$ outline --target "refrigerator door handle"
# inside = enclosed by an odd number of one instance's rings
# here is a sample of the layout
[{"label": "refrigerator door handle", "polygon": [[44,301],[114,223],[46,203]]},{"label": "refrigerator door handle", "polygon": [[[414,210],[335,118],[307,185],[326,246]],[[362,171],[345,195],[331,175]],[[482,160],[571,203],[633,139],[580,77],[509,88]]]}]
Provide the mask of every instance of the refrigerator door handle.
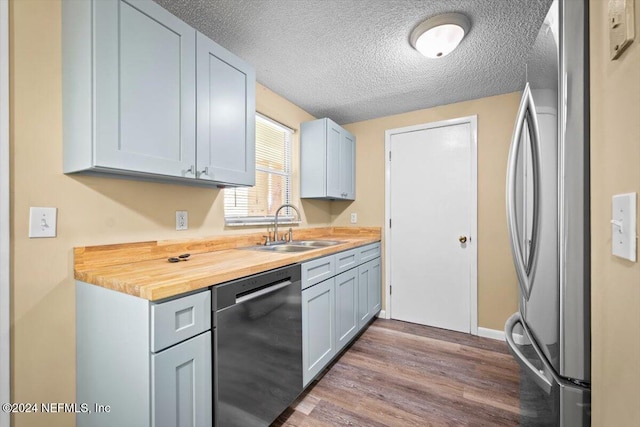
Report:
[{"label": "refrigerator door handle", "polygon": [[[518,363],[522,368],[531,372],[533,381],[547,394],[550,395],[554,384],[544,372],[549,370],[543,358],[542,360],[545,370],[541,370],[537,368],[530,362],[528,358],[524,356],[516,344],[513,335],[513,330],[516,324],[520,323],[525,330],[520,313],[516,312],[508,319],[505,325],[505,337],[509,349]],[[547,373],[553,378],[552,372]],[[535,344],[532,340],[532,344],[535,349]],[[539,354],[536,348],[536,353],[539,358]]]},{"label": "refrigerator door handle", "polygon": [[[535,107],[530,87],[527,82],[522,97],[517,117],[508,159],[506,200],[507,204],[507,222],[516,272],[523,297],[528,301],[532,290],[538,253],[539,224],[541,199],[540,195],[540,177],[541,173],[540,156],[540,146],[539,129]],[[516,185],[518,169],[518,156],[522,139],[521,136],[526,122],[528,124],[531,141],[531,153],[533,189],[532,224],[529,259],[525,262],[522,248],[520,244],[520,235],[517,225],[516,201],[517,189]]]}]

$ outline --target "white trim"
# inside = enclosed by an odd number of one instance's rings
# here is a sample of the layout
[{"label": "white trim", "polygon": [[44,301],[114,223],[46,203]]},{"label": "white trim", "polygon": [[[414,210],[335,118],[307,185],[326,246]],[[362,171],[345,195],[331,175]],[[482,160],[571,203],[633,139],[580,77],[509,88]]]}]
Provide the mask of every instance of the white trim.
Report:
[{"label": "white trim", "polygon": [[[0,403],[11,402],[10,387],[11,376],[10,353],[10,208],[10,177],[9,170],[10,164],[9,157],[10,153],[9,140],[9,11],[8,0],[0,0]],[[0,426],[10,426],[10,414],[3,411],[0,414]]]},{"label": "white trim", "polygon": [[[506,342],[505,335],[504,331],[500,330],[495,330],[482,327],[478,327],[478,336],[481,337],[488,338],[501,341]],[[526,340],[522,334],[515,334],[514,332],[513,336],[514,342],[518,345],[525,345],[527,344]]]},{"label": "white trim", "polygon": [[478,327],[478,336],[481,337],[493,339],[502,341],[506,341],[505,339],[505,335],[504,331],[500,330],[495,330],[482,327]]},{"label": "white trim", "polygon": [[391,135],[469,123],[471,127],[471,166],[472,191],[470,204],[476,208],[471,210],[470,229],[469,248],[472,252],[471,256],[470,287],[470,333],[478,336],[478,293],[477,260],[478,235],[477,228],[477,115],[470,116],[388,130],[385,131],[385,221],[384,225],[385,247],[385,315],[391,318],[391,297],[390,293],[391,271],[390,267],[391,251],[391,236],[389,224],[391,204],[390,191],[391,182],[390,153]]},{"label": "white trim", "polygon": [[288,132],[292,134],[296,134],[296,130],[266,115],[256,111],[256,119],[261,119],[273,125],[278,128],[279,128],[283,131]]},{"label": "white trim", "polygon": [[387,315],[385,310],[381,310],[377,316],[378,318],[387,319],[388,319]]}]

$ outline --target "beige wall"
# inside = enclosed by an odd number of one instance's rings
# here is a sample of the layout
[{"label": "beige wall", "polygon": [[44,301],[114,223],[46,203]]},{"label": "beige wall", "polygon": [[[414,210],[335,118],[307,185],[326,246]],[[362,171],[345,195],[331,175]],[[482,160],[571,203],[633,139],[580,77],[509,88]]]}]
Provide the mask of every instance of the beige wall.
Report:
[{"label": "beige wall", "polygon": [[[640,426],[640,264],[611,256],[611,199],[614,194],[633,192],[640,193],[640,38],[637,33],[640,28],[640,1],[635,1],[636,40],[618,60],[610,61],[608,51],[607,1],[590,0],[591,84],[591,156],[592,306],[592,354],[593,426]],[[640,214],[637,219],[640,225]]]},{"label": "beige wall", "polygon": [[458,103],[345,125],[357,137],[356,170],[356,202],[334,202],[331,208],[334,225],[348,225],[352,211],[358,213],[358,225],[384,227],[385,151],[385,130],[473,115],[478,117],[478,326],[502,331],[507,317],[516,311],[518,294],[516,277],[512,264],[506,224],[505,191],[505,181],[508,152],[519,101],[519,92],[504,95]]},{"label": "beige wall", "polygon": [[[224,229],[223,198],[219,190],[175,185],[81,176],[66,176],[62,172],[61,47],[61,9],[59,0],[19,0],[11,2],[11,134],[12,272],[12,399],[16,402],[75,402],[75,315],[72,247],[76,246],[162,239],[175,239],[244,231]],[[304,121],[314,119],[309,114],[259,84],[256,92],[258,111],[295,129]],[[58,237],[54,239],[28,239],[28,215],[30,206],[50,206],[58,208]],[[305,201],[301,203],[306,226],[321,226],[330,224],[330,203],[325,201]],[[15,416],[15,426],[70,426],[74,417],[68,414]],[[187,210],[189,214],[189,231],[175,231],[175,210]],[[294,160],[294,194],[298,194],[297,161]],[[297,159],[298,133],[294,137],[294,159]]]},{"label": "beige wall", "polygon": [[[74,286],[72,276],[72,250],[73,246],[156,239],[169,239],[220,234],[226,231],[222,220],[222,198],[218,190],[62,174],[62,142],[60,36],[60,0],[12,0],[11,5],[11,39],[12,260],[12,400],[16,402],[75,402]],[[592,146],[592,199],[593,426],[640,425],[640,264],[623,261],[610,256],[610,202],[612,194],[640,190],[640,45],[637,39],[619,61],[608,61],[605,7],[608,2],[591,0]],[[357,212],[360,226],[384,226],[384,130],[470,115],[478,114],[479,325],[500,330],[507,316],[516,310],[517,293],[509,250],[504,215],[504,180],[507,152],[519,94],[509,94],[346,125],[357,137],[357,202],[303,201],[305,225],[348,224],[350,212]],[[296,129],[312,116],[265,88],[258,85],[257,106],[261,112]],[[54,239],[27,239],[28,206],[54,206],[59,208],[58,237]],[[15,416],[15,426],[66,426],[74,423],[71,414]],[[189,210],[190,231],[180,232],[173,230],[174,210]],[[640,6],[636,0],[636,22],[640,24]]]},{"label": "beige wall", "polygon": [[[62,174],[62,146],[60,0],[13,0],[10,4],[11,52],[12,248],[12,399],[16,402],[75,402],[75,321],[72,247],[132,241],[185,238],[241,231],[224,229],[221,191],[213,189]],[[352,203],[305,200],[301,204],[306,225],[347,224],[349,211],[359,212],[359,225],[382,225],[384,212],[384,130],[392,128],[478,113],[479,138],[480,304],[480,325],[500,330],[507,315],[515,311],[515,276],[499,259],[510,259],[504,224],[503,188],[507,149],[518,100],[517,93],[395,116],[348,126],[357,136],[358,201]],[[272,91],[257,85],[257,110],[297,130],[300,122],[314,118]],[[29,206],[52,206],[58,208],[58,237],[54,239],[28,239],[28,221]],[[15,426],[65,426],[73,423],[73,416],[66,414],[14,416]],[[190,230],[181,232],[174,231],[174,210],[188,210]],[[294,191],[297,195],[297,164],[294,160]],[[297,159],[298,133],[294,137],[294,159]],[[499,242],[493,250],[485,249],[492,240]]]}]

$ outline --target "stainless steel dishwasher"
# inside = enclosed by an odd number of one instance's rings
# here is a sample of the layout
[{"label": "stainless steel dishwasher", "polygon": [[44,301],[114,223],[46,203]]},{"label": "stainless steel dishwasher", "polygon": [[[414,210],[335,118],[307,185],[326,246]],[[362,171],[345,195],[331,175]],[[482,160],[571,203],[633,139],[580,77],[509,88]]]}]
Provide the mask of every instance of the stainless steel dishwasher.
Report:
[{"label": "stainless steel dishwasher", "polygon": [[214,416],[214,425],[220,427],[239,426],[243,427],[258,426],[267,426],[296,399],[302,390],[301,266],[295,265],[273,270],[213,287],[212,302],[214,332],[213,336]]}]

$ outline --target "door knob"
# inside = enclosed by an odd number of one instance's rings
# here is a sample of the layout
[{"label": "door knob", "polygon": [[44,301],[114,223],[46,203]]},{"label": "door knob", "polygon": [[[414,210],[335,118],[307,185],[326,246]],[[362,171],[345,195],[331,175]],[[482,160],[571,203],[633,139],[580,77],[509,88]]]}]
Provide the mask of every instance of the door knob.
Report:
[{"label": "door knob", "polygon": [[459,238],[459,242],[464,244],[465,243],[467,242],[467,237],[465,236],[460,236]]}]

